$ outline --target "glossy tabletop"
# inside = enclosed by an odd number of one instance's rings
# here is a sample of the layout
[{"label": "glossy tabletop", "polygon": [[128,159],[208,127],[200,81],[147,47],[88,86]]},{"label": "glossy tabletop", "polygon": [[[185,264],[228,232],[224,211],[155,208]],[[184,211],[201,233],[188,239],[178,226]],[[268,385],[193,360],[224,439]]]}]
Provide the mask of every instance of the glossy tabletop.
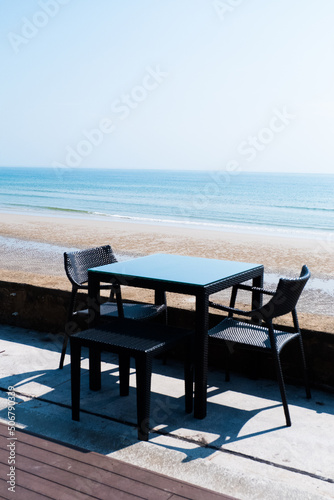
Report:
[{"label": "glossy tabletop", "polygon": [[109,264],[88,270],[95,273],[109,274],[131,278],[143,278],[148,280],[203,287],[219,282],[225,279],[229,279],[254,269],[263,267],[258,264],[194,257],[165,254],[154,254],[148,256],[142,257],[127,261]]}]

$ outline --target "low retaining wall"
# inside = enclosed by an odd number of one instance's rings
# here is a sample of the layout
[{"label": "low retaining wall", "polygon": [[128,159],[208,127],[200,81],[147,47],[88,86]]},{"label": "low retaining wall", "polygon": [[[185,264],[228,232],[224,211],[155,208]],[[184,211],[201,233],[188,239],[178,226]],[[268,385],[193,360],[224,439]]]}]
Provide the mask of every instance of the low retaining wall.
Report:
[{"label": "low retaining wall", "polygon": [[[59,340],[59,336],[64,330],[70,296],[70,292],[22,284],[0,281],[0,323],[21,327],[54,334]],[[324,332],[302,330],[306,356],[309,367],[311,386],[334,392],[334,335]],[[273,365],[268,354],[263,355],[243,350],[237,350],[232,359],[231,369],[253,377],[274,378],[275,374]],[[297,384],[304,383],[300,377],[298,346],[293,343],[283,350],[281,356],[285,381]],[[173,308],[169,308],[169,323],[178,326],[194,327],[194,312]],[[209,362],[212,366],[224,368],[224,351],[222,346],[209,349]],[[210,321],[212,325],[220,320],[221,316],[210,314]],[[84,301],[86,294],[80,294]],[[253,372],[256,366],[256,373]]]}]

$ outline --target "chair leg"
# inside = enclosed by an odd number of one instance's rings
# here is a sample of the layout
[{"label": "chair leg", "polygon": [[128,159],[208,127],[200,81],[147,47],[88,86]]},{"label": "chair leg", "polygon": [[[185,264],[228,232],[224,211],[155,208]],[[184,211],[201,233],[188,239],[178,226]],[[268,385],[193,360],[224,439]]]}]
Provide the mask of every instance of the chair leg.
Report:
[{"label": "chair leg", "polygon": [[165,291],[155,290],[155,299],[154,303],[157,305],[161,305],[163,304],[166,306],[163,315],[161,315],[161,322],[165,324],[167,324],[167,319],[168,321],[167,314],[167,304],[166,293]]},{"label": "chair leg", "polygon": [[119,369],[120,391],[120,396],[128,396],[129,392],[129,386],[130,364],[130,358],[131,357],[126,354],[119,354]]},{"label": "chair leg", "polygon": [[118,317],[120,318],[124,318],[124,311],[121,293],[121,289],[119,286],[114,288],[116,299],[118,313]]},{"label": "chair leg", "polygon": [[273,357],[275,357],[275,361],[277,377],[283,405],[285,417],[286,419],[286,424],[287,426],[291,426],[291,421],[288,407],[285,388],[282,371],[279,355],[276,351]]},{"label": "chair leg", "polygon": [[[236,299],[238,290],[238,286],[236,285],[232,287],[232,290],[230,300],[230,308],[234,308],[235,306]],[[233,312],[230,311],[228,314],[228,317],[233,317]]]},{"label": "chair leg", "polygon": [[68,343],[68,338],[69,338],[67,334],[65,334],[63,342],[62,350],[61,355],[59,366],[59,369],[61,369],[63,368],[64,360]]},{"label": "chair leg", "polygon": [[136,371],[137,393],[137,413],[138,435],[138,440],[148,441],[150,425],[149,427],[150,403],[151,377],[152,367],[152,361],[150,356],[144,355],[136,358]]},{"label": "chair leg", "polygon": [[89,383],[91,391],[97,391],[101,389],[101,352],[98,350],[90,347],[89,352]]},{"label": "chair leg", "polygon": [[[166,306],[164,312],[159,316],[158,321],[159,323],[167,325],[168,319],[167,301],[166,296],[166,292],[164,291],[159,291],[155,290],[155,304],[158,305],[164,304]],[[168,357],[167,356],[167,352],[163,352],[162,359],[163,365],[166,365]]]},{"label": "chair leg", "polygon": [[81,352],[81,348],[80,344],[71,343],[71,387],[72,409],[72,420],[79,421],[80,405],[80,376]]},{"label": "chair leg", "polygon": [[311,394],[309,380],[304,350],[303,343],[301,335],[299,335],[299,341],[301,353],[302,366],[303,370],[304,381],[306,393],[306,397],[309,399],[311,398]]},{"label": "chair leg", "polygon": [[[65,334],[62,349],[60,361],[59,365],[59,369],[63,369],[64,360],[68,343],[69,335],[74,332],[72,321],[71,323],[73,313],[74,311],[75,303],[77,295],[77,289],[74,285],[72,288],[67,318],[67,322],[65,326]],[[69,327],[70,331],[67,330]]]},{"label": "chair leg", "polygon": [[305,387],[306,391],[306,396],[309,400],[311,397],[310,387],[309,380],[307,371],[307,367],[305,357],[303,342],[300,330],[297,314],[296,309],[292,310],[292,314],[294,325],[296,331],[299,332],[299,342],[301,354],[301,358],[303,371]]}]

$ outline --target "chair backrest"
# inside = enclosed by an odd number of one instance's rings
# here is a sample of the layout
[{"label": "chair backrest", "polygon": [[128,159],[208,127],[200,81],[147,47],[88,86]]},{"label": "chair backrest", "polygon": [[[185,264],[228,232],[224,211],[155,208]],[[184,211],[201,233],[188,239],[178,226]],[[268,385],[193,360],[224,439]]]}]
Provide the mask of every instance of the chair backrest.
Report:
[{"label": "chair backrest", "polygon": [[275,294],[267,304],[257,310],[257,311],[264,320],[270,320],[273,318],[284,315],[291,312],[295,309],[300,296],[310,276],[310,272],[307,266],[305,264],[302,268],[299,278],[294,279],[280,278]]},{"label": "chair backrest", "polygon": [[64,252],[64,264],[67,277],[75,287],[79,287],[88,281],[88,269],[116,262],[118,262],[112,250],[110,245],[106,245],[100,247],[72,252]]}]

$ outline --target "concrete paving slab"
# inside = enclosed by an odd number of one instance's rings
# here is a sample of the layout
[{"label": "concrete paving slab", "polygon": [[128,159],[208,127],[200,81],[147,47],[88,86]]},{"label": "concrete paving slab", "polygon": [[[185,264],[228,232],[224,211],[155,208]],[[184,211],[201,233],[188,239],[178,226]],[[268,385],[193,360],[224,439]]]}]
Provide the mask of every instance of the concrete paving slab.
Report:
[{"label": "concrete paving slab", "polygon": [[15,414],[16,425],[36,433],[110,456],[241,499],[309,499],[334,498],[334,395],[313,389],[311,401],[306,399],[304,388],[287,385],[287,394],[293,425],[286,428],[277,382],[269,380],[250,380],[232,373],[231,383],[225,382],[223,371],[209,370],[208,389],[208,415],[204,420],[198,420],[184,413],[183,365],[170,358],[165,366],[158,358],[155,363],[152,381],[151,431],[149,443],[137,441],[135,371],[132,366],[129,397],[119,398],[117,357],[107,353],[103,355],[102,391],[93,392],[88,389],[88,359],[82,361],[81,413],[79,422],[71,421],[70,368],[68,355],[63,370],[59,370],[60,340],[56,336],[7,326],[0,326],[0,422],[8,422],[8,388],[14,386],[16,399]]}]

